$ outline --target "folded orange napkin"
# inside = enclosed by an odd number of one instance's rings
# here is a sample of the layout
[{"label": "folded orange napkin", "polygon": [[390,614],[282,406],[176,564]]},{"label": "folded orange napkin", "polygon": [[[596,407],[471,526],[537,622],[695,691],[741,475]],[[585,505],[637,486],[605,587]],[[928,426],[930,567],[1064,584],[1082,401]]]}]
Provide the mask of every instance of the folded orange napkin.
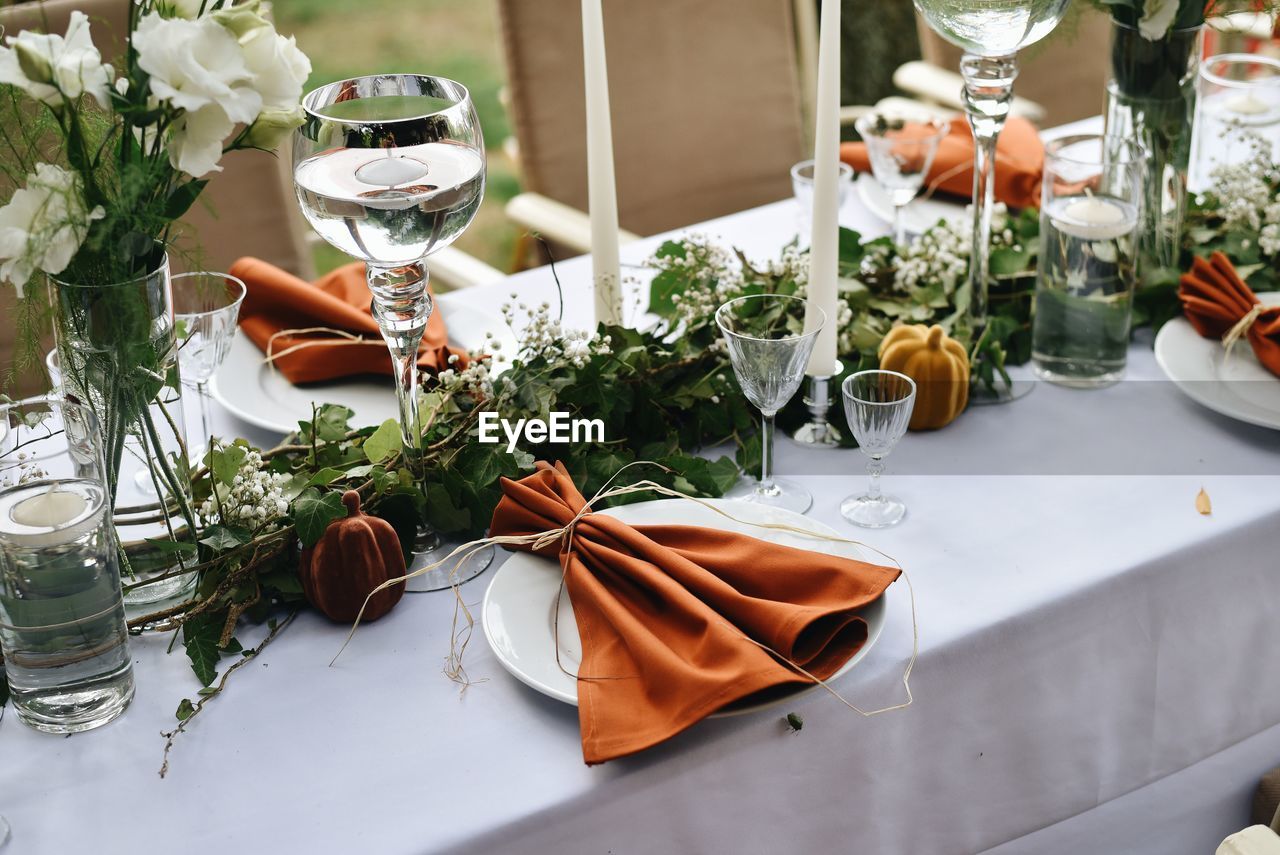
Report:
[{"label": "folded orange napkin", "polygon": [[1253,316],[1247,327],[1240,335],[1247,339],[1261,364],[1270,372],[1280,377],[1280,305],[1263,309],[1256,295],[1239,277],[1229,259],[1223,253],[1215,251],[1207,261],[1200,257],[1194,258],[1191,270],[1180,277],[1179,292],[1185,315],[1195,330],[1203,337],[1222,338],[1248,316]]},{"label": "folded orange napkin", "polygon": [[[689,526],[631,526],[606,515],[588,513],[573,528],[569,551],[562,539],[539,553],[560,561],[583,647],[578,683],[580,729],[585,762],[595,764],[638,752],[672,736],[727,705],[774,688],[812,682],[759,646],[763,645],[820,678],[830,677],[860,649],[867,637],[867,625],[854,611],[878,599],[901,572],[897,569],[774,544],[733,532]],[[491,535],[530,535],[566,526],[586,503],[564,468],[539,462],[537,471],[518,481],[502,479],[503,496],[492,518]]]},{"label": "folded orange napkin", "polygon": [[[364,264],[358,262],[342,266],[311,284],[269,263],[256,258],[244,257],[234,263],[229,272],[245,282],[247,292],[239,316],[240,329],[265,353],[278,355],[273,364],[293,383],[319,382],[359,374],[393,374],[393,368],[389,353],[371,313],[371,295],[367,285]],[[439,310],[430,317],[419,351],[418,366],[426,370],[440,370],[447,366],[449,355],[459,355],[458,368],[466,366],[466,352],[450,349],[445,324]],[[322,330],[333,330],[361,337],[359,343]],[[286,332],[292,330],[313,330],[306,332]]]},{"label": "folded orange napkin", "polygon": [[[1009,119],[997,142],[995,169],[995,198],[1011,207],[1021,208],[1039,205],[1044,156],[1043,146],[1036,128],[1027,120],[1014,117]],[[925,188],[936,186],[938,190],[968,198],[972,197],[974,145],[971,132],[965,119],[958,117],[951,120],[949,134],[942,140],[925,182]],[[871,166],[865,144],[858,142],[841,143],[839,159],[861,172],[871,172]]]}]

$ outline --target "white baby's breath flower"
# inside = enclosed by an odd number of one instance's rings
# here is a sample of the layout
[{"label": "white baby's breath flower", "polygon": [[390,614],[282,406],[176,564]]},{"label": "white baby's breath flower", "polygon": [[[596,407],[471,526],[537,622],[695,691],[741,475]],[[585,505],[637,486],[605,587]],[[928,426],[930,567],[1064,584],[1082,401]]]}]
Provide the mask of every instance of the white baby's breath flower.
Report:
[{"label": "white baby's breath flower", "polygon": [[85,239],[91,222],[104,216],[102,207],[87,210],[78,175],[55,166],[41,163],[37,165],[37,172],[27,177],[26,186],[16,191],[6,205],[0,209],[0,278],[13,283],[21,297],[24,285],[36,269],[56,275],[65,269]]},{"label": "white baby's breath flower", "polygon": [[109,87],[114,76],[111,66],[103,63],[99,52],[92,42],[88,17],[81,11],[72,11],[65,35],[43,34],[27,30],[6,38],[7,47],[0,47],[0,82],[16,86],[32,97],[54,107],[59,107],[66,101],[73,101],[83,94],[90,94],[105,108],[109,103]]}]

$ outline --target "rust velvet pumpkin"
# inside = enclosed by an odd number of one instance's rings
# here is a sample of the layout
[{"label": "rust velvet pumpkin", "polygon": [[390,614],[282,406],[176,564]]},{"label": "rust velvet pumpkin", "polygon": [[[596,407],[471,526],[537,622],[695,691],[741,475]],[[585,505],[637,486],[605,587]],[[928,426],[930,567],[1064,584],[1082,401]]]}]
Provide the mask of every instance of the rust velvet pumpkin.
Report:
[{"label": "rust velvet pumpkin", "polygon": [[[309,602],[332,620],[346,622],[355,620],[369,593],[381,583],[404,575],[406,567],[398,538],[392,525],[384,520],[361,512],[359,495],[355,490],[344,493],[342,500],[347,510],[347,517],[331,522],[318,542],[302,551],[299,574],[304,592]],[[376,620],[390,611],[403,596],[404,585],[394,585],[371,597],[362,619],[366,621]]]},{"label": "rust velvet pumpkin", "polygon": [[970,372],[968,356],[963,346],[946,335],[941,326],[904,325],[892,328],[882,341],[879,349],[880,367],[907,375],[917,384],[917,395],[909,427],[912,431],[941,428],[956,418],[967,404]]}]

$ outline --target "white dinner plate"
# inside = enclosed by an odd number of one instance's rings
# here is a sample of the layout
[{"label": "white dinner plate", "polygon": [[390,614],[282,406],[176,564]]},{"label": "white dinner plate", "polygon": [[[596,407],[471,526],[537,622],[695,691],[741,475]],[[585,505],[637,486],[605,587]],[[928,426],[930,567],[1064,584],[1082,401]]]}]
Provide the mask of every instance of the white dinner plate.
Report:
[{"label": "white dinner plate", "polygon": [[[917,198],[906,206],[903,214],[906,229],[909,234],[920,234],[937,224],[939,220],[945,220],[954,224],[964,223],[964,204],[937,198]],[[893,224],[894,207],[887,193],[871,173],[861,173],[855,183],[860,199],[870,212],[886,223]]]},{"label": "white dinner plate", "polygon": [[[562,571],[557,561],[517,551],[496,571],[483,601],[482,625],[490,645],[501,665],[520,681],[543,694],[569,704],[578,705],[576,673],[583,656],[580,639],[568,594],[559,597],[559,665],[556,660],[555,612]],[[667,499],[621,506],[599,512],[633,525],[693,525],[739,532],[775,543],[862,560],[859,550],[852,544],[832,542],[732,521],[699,504],[682,499]],[[838,534],[829,527],[793,512],[733,500],[707,500],[736,517],[750,522],[783,523],[828,535]],[[884,627],[886,594],[860,611],[867,624],[867,639],[860,649],[832,678],[840,678],[864,658],[877,641]],[[715,715],[722,716],[758,711],[783,702],[817,687],[800,685],[792,693],[755,705],[736,705]]]},{"label": "white dinner plate", "polygon": [[[1183,316],[1165,323],[1157,336],[1154,345],[1156,359],[1166,376],[1193,400],[1221,414],[1247,423],[1280,430],[1280,379],[1265,369],[1254,355],[1248,341],[1243,338],[1236,343],[1229,358],[1220,340],[1200,336]],[[1280,292],[1264,292],[1256,295],[1264,305],[1280,305]]]},{"label": "white dinner plate", "polygon": [[[238,328],[227,357],[210,384],[211,395],[235,416],[255,426],[285,434],[297,430],[299,420],[311,420],[312,404],[332,403],[346,406],[355,412],[351,422],[356,425],[376,425],[398,416],[394,378],[370,375],[344,378],[332,382],[294,386],[278,371],[264,363],[264,353]],[[511,329],[501,317],[466,305],[442,305],[437,302],[437,311],[444,312],[451,346],[467,350],[483,350],[486,345],[486,332],[492,332],[508,360],[514,356],[518,346]],[[495,363],[494,373],[499,374],[506,363]]]}]

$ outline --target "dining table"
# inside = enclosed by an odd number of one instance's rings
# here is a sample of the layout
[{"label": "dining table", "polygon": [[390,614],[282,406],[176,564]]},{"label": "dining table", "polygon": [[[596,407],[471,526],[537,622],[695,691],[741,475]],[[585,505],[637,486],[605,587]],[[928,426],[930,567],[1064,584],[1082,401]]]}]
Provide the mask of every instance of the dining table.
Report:
[{"label": "dining table", "polygon": [[[467,687],[445,676],[457,599],[451,590],[409,593],[392,614],[360,628],[335,663],[350,627],[304,611],[176,739],[161,778],[163,733],[176,727],[175,708],[201,688],[170,634],[131,638],[137,693],[128,712],[105,728],[62,739],[23,727],[11,710],[0,722],[0,811],[13,827],[9,853],[89,852],[455,853],[770,853],[781,852],[970,853],[1205,853],[1249,822],[1250,799],[1260,777],[1280,762],[1280,478],[1280,431],[1238,422],[1200,406],[1163,376],[1148,335],[1139,333],[1128,351],[1126,379],[1104,390],[1082,390],[1031,382],[1031,393],[1006,405],[973,406],[949,427],[907,434],[886,461],[885,487],[910,509],[900,526],[873,532],[854,528],[839,515],[840,500],[863,488],[865,458],[854,449],[813,449],[778,436],[777,471],[806,485],[815,499],[808,516],[897,559],[909,574],[917,606],[919,651],[906,708],[866,718],[818,688],[754,714],[710,719],[645,752],[596,766],[583,764],[577,709],[537,693],[502,670],[477,625],[466,651]],[[664,239],[703,234],[764,264],[798,234],[798,205],[786,199],[622,247],[630,323],[644,324],[645,263]],[[584,256],[438,296],[436,311],[562,300],[565,327],[589,327],[591,259]],[[899,581],[878,644],[831,688],[863,710],[907,701],[902,674],[913,650],[912,611]],[[215,433],[269,448],[282,438],[215,407]],[[855,193],[841,208],[841,223],[869,238],[889,230]],[[506,553],[458,591],[478,618],[487,586]],[[239,636],[247,648],[261,640],[266,628],[250,627]],[[1209,515],[1196,506],[1201,490],[1212,500]]]}]

